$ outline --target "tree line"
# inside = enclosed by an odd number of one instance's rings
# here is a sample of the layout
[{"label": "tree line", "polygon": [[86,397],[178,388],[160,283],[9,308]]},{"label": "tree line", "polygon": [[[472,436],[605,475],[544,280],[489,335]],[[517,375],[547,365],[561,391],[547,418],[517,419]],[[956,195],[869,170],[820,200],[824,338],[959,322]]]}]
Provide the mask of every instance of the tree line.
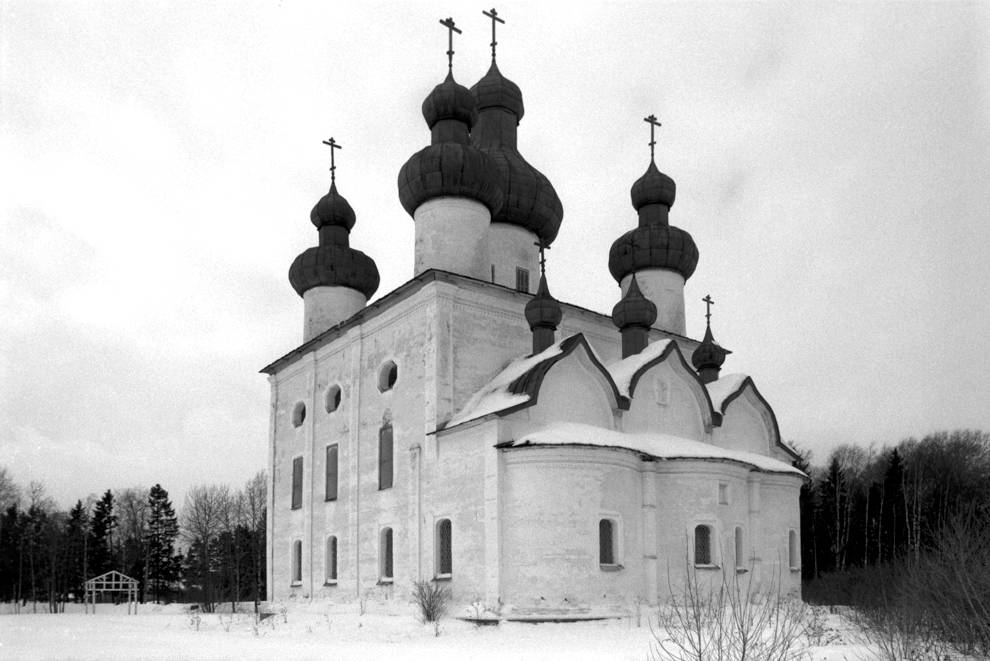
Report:
[{"label": "tree line", "polygon": [[114,569],[138,581],[138,599],[197,601],[209,612],[219,602],[254,601],[256,610],[265,593],[266,475],[261,471],[235,491],[224,485],[203,485],[192,488],[186,495],[181,516],[177,515],[167,492],[159,483],[147,489],[136,487],[105,491],[100,497],[91,496],[61,511],[40,482],[32,482],[25,488],[15,483],[7,468],[0,466],[0,600],[61,613],[66,602],[83,600],[85,581]]}]

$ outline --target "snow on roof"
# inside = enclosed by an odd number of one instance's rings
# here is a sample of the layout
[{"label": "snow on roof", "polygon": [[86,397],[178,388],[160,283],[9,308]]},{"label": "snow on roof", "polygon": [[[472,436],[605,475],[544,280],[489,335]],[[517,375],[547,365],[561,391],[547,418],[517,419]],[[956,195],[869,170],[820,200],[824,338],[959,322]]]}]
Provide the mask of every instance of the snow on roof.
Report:
[{"label": "snow on roof", "polygon": [[630,382],[637,371],[647,363],[661,355],[673,340],[664,339],[649,344],[640,352],[614,363],[607,368],[622,396],[629,397]]},{"label": "snow on roof", "polygon": [[512,361],[495,377],[472,396],[465,406],[449,422],[445,427],[448,428],[529,401],[530,395],[526,393],[517,394],[510,392],[509,387],[514,381],[544,361],[562,353],[561,344],[566,340],[562,340],[542,352],[529,357],[519,358]]},{"label": "snow on roof", "polygon": [[723,405],[726,399],[739,390],[748,376],[744,374],[728,374],[706,385],[714,409],[718,412],[723,413]]},{"label": "snow on roof", "polygon": [[560,423],[526,434],[507,445],[515,446],[528,445],[578,445],[623,448],[643,453],[662,460],[690,459],[717,460],[740,463],[765,472],[786,473],[804,476],[803,472],[782,461],[750,452],[724,449],[707,443],[661,433],[641,433],[633,434],[577,423]]}]

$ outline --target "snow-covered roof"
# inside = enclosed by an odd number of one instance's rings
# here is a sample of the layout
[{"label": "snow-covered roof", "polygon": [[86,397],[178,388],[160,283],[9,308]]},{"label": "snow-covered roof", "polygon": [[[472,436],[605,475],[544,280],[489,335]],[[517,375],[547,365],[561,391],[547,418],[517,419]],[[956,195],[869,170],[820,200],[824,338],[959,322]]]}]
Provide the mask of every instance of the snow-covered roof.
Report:
[{"label": "snow-covered roof", "polygon": [[707,443],[665,434],[653,433],[640,433],[632,434],[576,423],[560,423],[526,434],[514,441],[504,444],[505,447],[532,445],[570,445],[624,448],[645,454],[660,460],[694,459],[740,463],[764,472],[785,473],[804,476],[803,472],[784,462],[751,452],[724,449]]},{"label": "snow-covered roof", "polygon": [[632,378],[644,365],[661,356],[673,341],[668,339],[663,339],[649,344],[640,352],[614,363],[607,368],[621,394],[626,397],[630,396],[630,386]]},{"label": "snow-covered roof", "polygon": [[510,386],[521,377],[544,361],[564,353],[561,346],[565,340],[562,340],[542,352],[529,357],[519,358],[512,361],[495,377],[472,396],[464,407],[448,422],[447,428],[499,411],[528,402],[532,396],[527,392],[515,393],[510,390]]},{"label": "snow-covered roof", "polygon": [[749,377],[744,374],[728,374],[706,385],[713,407],[717,412],[724,413],[723,407],[726,400],[740,389]]}]

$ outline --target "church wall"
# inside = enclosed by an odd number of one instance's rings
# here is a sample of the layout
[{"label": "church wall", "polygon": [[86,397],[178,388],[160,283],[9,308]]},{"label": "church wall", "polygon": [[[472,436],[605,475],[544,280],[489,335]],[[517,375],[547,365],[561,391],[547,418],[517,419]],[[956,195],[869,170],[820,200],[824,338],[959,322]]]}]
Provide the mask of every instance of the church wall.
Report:
[{"label": "church wall", "polygon": [[529,412],[528,420],[530,429],[537,426],[558,422],[581,423],[609,429],[614,427],[614,421],[612,404],[606,390],[608,386],[590,362],[572,354],[551,367],[541,385],[538,402]]},{"label": "church wall", "polygon": [[[641,461],[632,453],[615,449],[559,448],[537,448],[504,450],[501,455],[504,468],[501,596],[519,612],[579,611],[584,608],[617,608],[633,602],[642,589],[642,512]],[[609,518],[619,522],[619,567],[608,572],[599,565],[599,520]]]},{"label": "church wall", "polygon": [[800,553],[797,558],[797,566],[792,570],[789,563],[788,552],[788,534],[790,530],[795,531],[798,550],[800,547],[800,522],[799,495],[802,482],[798,476],[778,475],[762,475],[760,487],[760,515],[758,519],[761,530],[760,537],[763,542],[761,553],[763,572],[761,578],[763,584],[767,585],[772,581],[779,581],[783,593],[800,595],[801,584]]},{"label": "church wall", "polygon": [[771,434],[772,424],[765,416],[765,409],[747,389],[744,393],[732,401],[723,416],[722,424],[714,430],[712,440],[714,444],[727,449],[748,451],[763,455],[770,455]]},{"label": "church wall", "polygon": [[669,434],[700,441],[707,441],[702,410],[697,395],[682,373],[675,373],[675,369],[667,360],[654,366],[641,376],[633,393],[629,410],[623,414],[623,431],[630,433],[652,432]]}]

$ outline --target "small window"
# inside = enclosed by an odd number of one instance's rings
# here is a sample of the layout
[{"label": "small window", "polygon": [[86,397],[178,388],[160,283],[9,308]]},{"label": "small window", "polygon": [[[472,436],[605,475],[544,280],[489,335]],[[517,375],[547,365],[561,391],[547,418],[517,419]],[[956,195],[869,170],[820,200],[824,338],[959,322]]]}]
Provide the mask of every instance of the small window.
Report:
[{"label": "small window", "polygon": [[291,579],[292,585],[298,585],[302,583],[302,544],[301,540],[295,540],[292,545],[291,570]]},{"label": "small window", "polygon": [[339,385],[335,384],[328,388],[325,394],[325,408],[327,413],[332,413],[338,409],[341,401],[341,390]]},{"label": "small window", "polygon": [[711,527],[704,525],[698,525],[695,529],[694,535],[695,541],[694,551],[695,565],[712,565],[711,544]]},{"label": "small window", "polygon": [[391,423],[387,423],[381,427],[379,435],[379,491],[393,487],[393,435]]},{"label": "small window", "polygon": [[516,290],[522,292],[529,293],[529,271],[520,267],[516,267]]},{"label": "small window", "polygon": [[792,570],[796,570],[800,568],[800,552],[798,542],[797,534],[795,530],[790,530],[788,534],[788,549],[789,565]]},{"label": "small window", "polygon": [[734,557],[736,569],[745,569],[745,563],[743,539],[743,532],[741,527],[736,527],[734,534]]},{"label": "small window", "polygon": [[326,446],[325,492],[325,501],[337,500],[338,495],[338,444]]},{"label": "small window", "polygon": [[451,576],[452,572],[452,536],[451,521],[448,519],[441,519],[436,526],[436,576],[439,578],[447,578]]},{"label": "small window", "polygon": [[617,541],[617,529],[616,522],[611,519],[601,519],[599,522],[599,565],[612,566],[618,564]]},{"label": "small window", "polygon": [[326,574],[325,584],[337,584],[337,540],[336,536],[329,536],[326,542],[326,558],[325,560]]},{"label": "small window", "polygon": [[729,503],[728,496],[728,485],[725,483],[718,483],[718,503],[722,505],[726,505]]},{"label": "small window", "polygon": [[382,529],[380,536],[380,582],[385,583],[391,583],[393,580],[393,530],[387,527]]},{"label": "small window", "polygon": [[379,373],[378,386],[380,392],[386,392],[393,389],[397,380],[397,365],[392,361],[387,361],[381,368]]},{"label": "small window", "polygon": [[294,407],[292,413],[292,418],[291,418],[293,427],[298,428],[302,425],[306,417],[306,407],[304,402],[297,402]]},{"label": "small window", "polygon": [[302,505],[302,492],[303,470],[303,456],[293,458],[292,471],[292,482],[291,505],[291,509],[299,509]]}]

